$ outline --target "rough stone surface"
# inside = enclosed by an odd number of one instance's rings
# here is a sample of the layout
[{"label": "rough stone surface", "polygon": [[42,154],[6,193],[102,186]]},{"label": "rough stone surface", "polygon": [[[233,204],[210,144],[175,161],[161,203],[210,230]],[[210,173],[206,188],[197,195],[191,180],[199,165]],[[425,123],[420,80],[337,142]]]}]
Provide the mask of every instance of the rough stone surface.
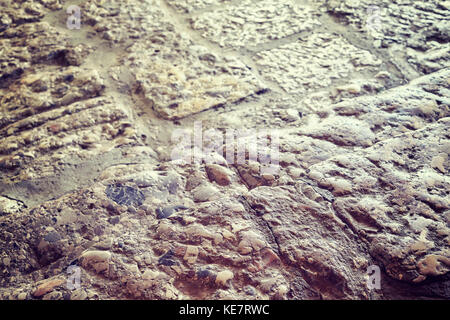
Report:
[{"label": "rough stone surface", "polygon": [[286,0],[276,2],[268,0],[259,1],[245,0],[234,6],[228,6],[224,9],[219,9],[205,13],[193,19],[192,23],[192,27],[206,37],[222,46],[231,46],[236,47],[249,46],[253,46],[265,43],[271,40],[281,39],[302,32],[307,32],[320,25],[319,21],[315,19],[315,14],[311,7],[298,5],[294,4],[294,1]]},{"label": "rough stone surface", "polygon": [[[172,299],[450,299],[450,129],[449,1],[375,0],[319,1],[144,0],[78,1],[82,13],[81,30],[67,28],[66,1],[0,1],[0,299],[25,300]],[[368,267],[377,266],[381,269],[381,289],[367,287]],[[240,147],[256,141],[257,155],[245,149],[243,161],[237,161]],[[78,276],[81,288],[68,286]],[[181,149],[186,158],[171,159]],[[221,137],[213,141],[210,128]]]},{"label": "rough stone surface", "polygon": [[258,53],[256,62],[260,66],[263,73],[267,78],[277,83],[287,92],[301,94],[313,90],[330,87],[334,83],[350,78],[352,82],[345,87],[341,85],[337,90],[346,91],[354,95],[364,91],[363,86],[370,87],[374,91],[383,86],[374,82],[359,80],[357,74],[372,73],[373,76],[379,72],[382,61],[378,59],[368,51],[359,49],[342,39],[339,34],[312,33],[311,35],[296,42],[291,43],[272,49]]},{"label": "rough stone surface", "polygon": [[448,2],[435,0],[431,1],[393,1],[383,0],[333,1],[319,0],[327,12],[343,23],[348,24],[367,34],[375,47],[386,49],[393,62],[401,68],[408,79],[418,76],[417,74],[434,72],[444,67],[449,67],[450,60],[449,41],[449,23]]}]

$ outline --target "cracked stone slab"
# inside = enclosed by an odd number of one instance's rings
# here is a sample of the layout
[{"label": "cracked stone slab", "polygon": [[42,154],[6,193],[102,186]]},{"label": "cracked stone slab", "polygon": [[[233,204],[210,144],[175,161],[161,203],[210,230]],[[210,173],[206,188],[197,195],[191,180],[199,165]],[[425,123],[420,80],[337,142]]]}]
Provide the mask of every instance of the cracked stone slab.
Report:
[{"label": "cracked stone slab", "polygon": [[[279,84],[288,93],[303,93],[331,86],[339,81],[344,81],[351,86],[350,78],[356,84],[352,87],[344,88],[341,90],[353,91],[354,94],[359,94],[363,89],[364,84],[357,84],[361,74],[377,74],[382,66],[382,61],[368,51],[360,49],[350,44],[338,34],[318,33],[313,33],[297,41],[256,54],[256,62],[260,67],[263,76]],[[380,89],[384,86],[373,79],[372,90]]]},{"label": "cracked stone slab", "polygon": [[[75,45],[68,44],[68,39],[53,27],[46,22],[37,22],[19,25],[18,27],[8,29],[0,33],[1,54],[0,63],[0,88],[6,89],[12,83],[23,75],[26,70],[37,65],[48,64],[67,66],[79,66],[90,51],[89,47],[83,44]],[[30,37],[31,33],[34,37]]]},{"label": "cracked stone slab", "polygon": [[168,4],[173,7],[173,8],[179,12],[184,13],[189,13],[193,12],[197,10],[204,9],[213,6],[215,6],[223,4],[227,4],[231,2],[231,0],[167,0]]},{"label": "cracked stone slab", "polygon": [[[370,244],[371,256],[382,263],[389,275],[399,280],[410,282],[422,282],[429,276],[443,275],[450,270],[448,265],[449,245],[448,213],[450,200],[447,192],[449,184],[448,175],[448,142],[444,137],[448,136],[448,118],[444,118],[435,123],[415,132],[409,132],[391,139],[386,140],[358,153],[335,157],[310,167],[310,177],[322,187],[331,190],[337,198],[333,203],[334,209],[340,218],[357,234],[366,239]],[[434,262],[428,268],[424,268],[422,260],[427,259]],[[416,154],[415,149],[427,150]],[[437,169],[437,162],[443,165]],[[438,255],[431,257],[427,258],[428,255]]]},{"label": "cracked stone slab", "polygon": [[83,13],[82,18],[82,23],[92,26],[93,30],[103,39],[113,44],[133,43],[136,39],[140,39],[152,34],[152,32],[157,30],[162,31],[170,27],[164,13],[161,8],[160,0],[129,1],[125,3],[119,0],[107,1],[97,1],[91,0],[86,2],[80,7]]},{"label": "cracked stone slab", "polygon": [[198,31],[207,39],[218,44],[223,47],[250,47],[266,43],[272,40],[281,39],[302,32],[308,32],[320,25],[313,10],[307,6],[297,4],[290,0],[276,1],[276,2],[268,0],[258,1],[244,0],[238,4],[215,10],[211,12],[206,12],[192,19],[191,24],[193,29]]},{"label": "cracked stone slab", "polygon": [[[367,251],[354,240],[354,236],[346,232],[344,226],[334,215],[329,203],[323,199],[306,183],[298,181],[295,186],[273,187],[261,187],[252,190],[246,197],[251,207],[257,207],[264,220],[270,226],[282,254],[285,259],[299,268],[303,276],[310,285],[321,288],[320,293],[324,299],[341,299],[352,296],[368,297],[369,293],[364,283],[365,279],[366,267],[372,260]],[[346,267],[342,268],[336,267],[335,263]],[[347,248],[343,252],[342,247]]]},{"label": "cracked stone slab", "polygon": [[405,75],[409,80],[421,74],[427,74],[449,66],[450,62],[449,37],[450,16],[447,1],[413,1],[361,0],[359,1],[321,1],[329,14],[335,16],[345,24],[351,24],[372,39],[374,46],[387,51],[391,59]]},{"label": "cracked stone slab", "polygon": [[[221,105],[234,103],[248,96],[266,89],[246,65],[237,59],[212,52],[206,48],[197,44],[187,36],[180,33],[160,6],[158,1],[148,0],[148,6],[142,6],[132,2],[122,7],[116,2],[109,4],[97,5],[97,9],[105,13],[96,17],[94,28],[110,41],[121,43],[130,38],[137,39],[127,47],[124,56],[121,61],[125,69],[135,78],[136,94],[141,94],[149,107],[154,109],[161,118],[172,120],[179,119]],[[88,14],[94,15],[95,9],[90,10]],[[120,73],[120,67],[113,69]]]},{"label": "cracked stone slab", "polygon": [[10,85],[10,91],[2,96],[2,114],[0,134],[2,141],[0,145],[0,166],[3,173],[3,182],[29,180],[50,176],[58,173],[58,166],[71,161],[72,158],[85,159],[111,151],[115,146],[136,145],[140,144],[132,124],[131,112],[119,104],[111,97],[101,97],[104,90],[104,81],[95,70],[72,67],[64,69],[32,73],[28,73],[16,84]]},{"label": "cracked stone slab", "polygon": [[450,69],[444,69],[432,74],[418,78],[406,85],[387,90],[375,96],[365,96],[345,101],[332,105],[331,109],[338,115],[346,118],[350,121],[357,119],[363,123],[363,126],[370,127],[375,135],[374,143],[400,134],[421,129],[439,120],[450,116],[450,100],[448,99],[450,86],[448,81],[450,74]]},{"label": "cracked stone slab", "polygon": [[[135,72],[139,93],[142,93],[147,102],[162,118],[172,120],[183,118],[217,106],[234,103],[248,96],[264,91],[266,87],[249,70],[245,64],[236,59],[230,58],[224,58],[190,42],[185,42],[185,47],[179,51],[178,55],[172,54],[172,60],[161,59],[161,54],[145,56],[138,53],[143,51],[150,52],[154,46],[151,42],[141,42],[130,48],[131,54],[127,57],[127,61],[135,61],[128,67]],[[162,55],[167,49],[161,48]]]}]

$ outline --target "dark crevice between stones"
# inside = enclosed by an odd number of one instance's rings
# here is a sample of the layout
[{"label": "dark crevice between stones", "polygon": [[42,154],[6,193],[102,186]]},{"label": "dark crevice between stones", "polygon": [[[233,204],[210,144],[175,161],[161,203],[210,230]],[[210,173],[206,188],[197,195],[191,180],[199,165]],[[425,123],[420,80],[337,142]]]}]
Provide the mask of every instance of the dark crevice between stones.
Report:
[{"label": "dark crevice between stones", "polygon": [[403,299],[407,298],[412,299],[442,299],[446,300],[450,299],[450,272],[440,276],[429,277],[421,283],[410,283],[392,278],[383,272],[381,282],[381,288],[383,295],[386,299]]},{"label": "dark crevice between stones", "polygon": [[169,250],[162,256],[158,259],[158,264],[160,265],[169,266],[178,265],[178,264],[174,259],[174,254],[173,250]]},{"label": "dark crevice between stones", "polygon": [[8,199],[14,201],[21,203],[23,207],[22,209],[26,209],[28,208],[27,206],[22,200],[16,199],[12,197],[2,194],[0,194],[0,196]]},{"label": "dark crevice between stones", "polygon": [[[262,213],[263,207],[256,207],[251,205],[244,196],[239,196],[238,201],[243,205],[247,212],[254,213],[250,215],[251,219],[253,220],[260,226],[267,230],[266,234],[270,235],[271,240],[272,244],[276,244],[276,248],[271,248],[277,251],[278,256],[282,258],[283,253],[280,245],[276,236],[275,235],[273,230],[269,223],[260,217],[264,214]],[[290,263],[288,259],[284,259],[283,263],[287,262],[288,266]],[[256,219],[252,217],[257,217]]]},{"label": "dark crevice between stones", "polygon": [[189,209],[189,208],[182,205],[174,205],[176,206],[172,206],[161,208],[157,208],[155,211],[157,219],[163,219],[168,218],[180,210],[185,210]]},{"label": "dark crevice between stones", "polygon": [[19,69],[16,69],[12,72],[8,74],[3,74],[0,78],[0,87],[1,89],[5,89],[9,87],[15,80],[19,79],[24,72],[25,71],[21,68],[17,68]]}]

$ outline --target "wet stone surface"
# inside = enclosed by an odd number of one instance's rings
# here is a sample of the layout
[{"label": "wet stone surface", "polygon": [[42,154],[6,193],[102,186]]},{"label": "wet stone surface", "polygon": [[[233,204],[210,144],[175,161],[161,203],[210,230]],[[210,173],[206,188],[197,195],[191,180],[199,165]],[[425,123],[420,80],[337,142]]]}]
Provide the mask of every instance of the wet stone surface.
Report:
[{"label": "wet stone surface", "polygon": [[[0,299],[22,300],[169,299],[364,299],[450,299],[450,126],[449,1],[376,0],[342,1],[177,0],[77,1],[81,11],[81,29],[67,29],[67,2],[58,0],[0,0]],[[373,290],[367,286],[367,269],[374,266],[381,268],[381,289]],[[73,291],[66,284],[75,266],[81,279],[81,287]],[[256,141],[259,157],[238,149]],[[276,170],[268,171],[268,160],[276,160]],[[271,142],[277,146],[278,155],[269,154]]]}]

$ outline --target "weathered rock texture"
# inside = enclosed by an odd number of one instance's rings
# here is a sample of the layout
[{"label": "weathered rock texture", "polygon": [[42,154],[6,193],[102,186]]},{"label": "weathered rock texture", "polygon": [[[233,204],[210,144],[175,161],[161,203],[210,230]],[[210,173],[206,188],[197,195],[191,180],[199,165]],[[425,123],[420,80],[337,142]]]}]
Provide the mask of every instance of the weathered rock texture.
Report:
[{"label": "weathered rock texture", "polygon": [[[0,0],[0,299],[341,299],[450,299],[450,110],[449,1],[398,1],[370,0],[324,1],[132,0],[126,1]],[[231,129],[248,129],[232,144],[223,139],[205,149],[194,148],[197,162],[172,161],[173,151],[180,147],[178,139],[170,139],[175,132],[178,138],[198,136],[200,130],[217,129],[224,134]],[[242,141],[254,141],[262,136],[279,139],[279,167],[275,172],[264,172],[267,164],[262,156],[239,163],[224,158]],[[81,29],[70,29],[66,26],[68,5],[80,5]],[[374,264],[381,269],[381,290],[367,287],[367,269]],[[78,275],[80,287],[70,286]]]}]

